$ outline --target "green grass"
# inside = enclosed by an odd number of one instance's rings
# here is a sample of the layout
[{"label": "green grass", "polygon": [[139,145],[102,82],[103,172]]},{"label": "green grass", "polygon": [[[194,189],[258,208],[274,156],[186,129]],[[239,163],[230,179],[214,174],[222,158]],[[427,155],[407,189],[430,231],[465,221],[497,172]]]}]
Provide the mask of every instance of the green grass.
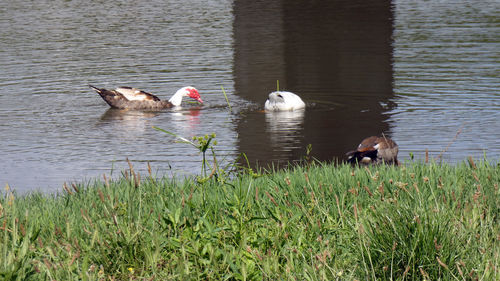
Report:
[{"label": "green grass", "polygon": [[465,162],[457,165],[409,163],[399,167],[383,166],[365,168],[317,163],[264,174],[246,173],[222,180],[214,176],[202,181],[188,178],[184,180],[156,179],[127,172],[118,180],[105,179],[67,187],[58,196],[37,194],[18,196],[5,189],[0,197],[0,279],[7,280],[314,280],[500,280],[500,246],[500,166],[484,161],[479,163]]}]

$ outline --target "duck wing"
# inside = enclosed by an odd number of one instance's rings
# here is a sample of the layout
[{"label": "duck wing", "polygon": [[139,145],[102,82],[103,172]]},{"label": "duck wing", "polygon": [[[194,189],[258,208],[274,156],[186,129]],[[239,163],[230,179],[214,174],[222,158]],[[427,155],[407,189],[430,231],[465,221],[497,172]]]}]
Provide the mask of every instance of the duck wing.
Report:
[{"label": "duck wing", "polygon": [[156,96],[152,94],[135,88],[123,86],[124,87],[119,87],[114,90],[124,96],[127,100],[132,101],[160,101],[160,99]]},{"label": "duck wing", "polygon": [[365,138],[359,145],[357,149],[358,151],[375,150],[376,150],[375,146],[379,143],[380,143],[380,138],[376,136],[370,136],[372,137]]}]

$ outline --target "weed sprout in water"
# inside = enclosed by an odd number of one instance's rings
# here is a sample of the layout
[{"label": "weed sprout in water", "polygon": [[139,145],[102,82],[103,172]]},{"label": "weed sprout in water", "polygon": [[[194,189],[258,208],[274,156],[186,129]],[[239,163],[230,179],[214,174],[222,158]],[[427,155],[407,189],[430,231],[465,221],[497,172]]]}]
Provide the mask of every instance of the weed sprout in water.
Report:
[{"label": "weed sprout in water", "polygon": [[[214,147],[218,143],[215,139],[216,135],[215,133],[209,134],[211,135],[206,134],[205,136],[194,136],[191,141],[179,135],[165,130],[157,127],[153,126],[153,128],[160,131],[171,135],[181,140],[177,142],[183,143],[190,144],[202,153],[202,157],[201,174],[203,177],[198,179],[201,183],[211,178],[216,173],[217,169],[217,162]],[[210,169],[209,164],[206,158],[206,153],[210,148],[214,161],[211,174],[207,176],[207,168]]]}]

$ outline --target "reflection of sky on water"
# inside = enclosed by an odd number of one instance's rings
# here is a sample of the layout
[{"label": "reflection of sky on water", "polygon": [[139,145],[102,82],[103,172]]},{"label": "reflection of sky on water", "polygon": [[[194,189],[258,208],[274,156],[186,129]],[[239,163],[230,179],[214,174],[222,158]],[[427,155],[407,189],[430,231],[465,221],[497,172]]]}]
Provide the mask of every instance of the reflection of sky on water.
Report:
[{"label": "reflection of sky on water", "polygon": [[105,125],[106,129],[114,131],[119,138],[126,142],[133,141],[144,137],[145,132],[151,130],[155,119],[160,114],[165,114],[170,117],[169,126],[175,128],[175,132],[174,133],[182,136],[186,135],[189,136],[198,130],[200,123],[200,116],[201,112],[200,108],[188,109],[179,107],[179,108],[169,110],[168,112],[154,111],[144,111],[128,110],[108,109],[100,118],[101,127]]},{"label": "reflection of sky on water", "polygon": [[176,133],[184,137],[184,135],[189,135],[197,131],[201,123],[200,119],[202,111],[199,109],[192,109],[188,110],[182,110],[172,111],[170,114],[172,122],[174,127],[180,130]]},{"label": "reflection of sky on water", "polygon": [[423,160],[427,148],[432,158],[436,158],[446,149],[442,157],[444,161],[452,163],[465,160],[468,155],[480,160],[486,152],[487,157],[497,160],[499,156],[500,140],[500,103],[498,67],[499,55],[498,35],[499,28],[498,23],[491,19],[497,18],[499,4],[494,5],[494,1],[482,1],[460,0],[452,2],[448,1],[424,1],[398,0],[395,6],[394,59],[394,89],[397,96],[393,99],[399,106],[389,112],[393,136],[398,142],[400,149],[400,159],[407,158],[410,153]]},{"label": "reflection of sky on water", "polygon": [[[43,0],[35,2],[5,2],[3,6],[10,13],[0,13],[0,23],[9,22],[13,24],[0,29],[1,66],[0,77],[0,154],[3,158],[0,164],[0,186],[8,182],[13,189],[23,192],[40,188],[47,191],[60,190],[64,181],[79,181],[89,178],[101,178],[103,173],[119,175],[122,168],[127,168],[126,158],[130,159],[138,170],[145,167],[147,161],[161,175],[199,173],[200,154],[189,145],[175,142],[175,138],[151,128],[155,126],[188,138],[215,132],[224,153],[235,152],[235,134],[226,109],[210,108],[209,104],[226,104],[220,88],[222,83],[232,102],[239,99],[233,95],[232,56],[232,1],[192,1],[189,5],[176,1],[153,1],[132,3],[100,2],[89,5],[84,1],[56,2]],[[109,107],[100,97],[88,88],[89,83],[101,87],[134,86],[155,94],[162,99],[167,99],[178,89],[187,85],[196,86],[205,102],[199,111],[186,101],[181,110],[166,110],[159,112],[108,111]],[[146,21],[123,21],[120,16],[126,13],[149,19]]]},{"label": "reflection of sky on water", "polygon": [[100,118],[101,126],[103,121],[111,129],[121,134],[121,138],[128,140],[133,140],[143,135],[145,131],[151,127],[150,119],[158,115],[158,113],[154,112],[132,111],[128,110],[108,109]]}]

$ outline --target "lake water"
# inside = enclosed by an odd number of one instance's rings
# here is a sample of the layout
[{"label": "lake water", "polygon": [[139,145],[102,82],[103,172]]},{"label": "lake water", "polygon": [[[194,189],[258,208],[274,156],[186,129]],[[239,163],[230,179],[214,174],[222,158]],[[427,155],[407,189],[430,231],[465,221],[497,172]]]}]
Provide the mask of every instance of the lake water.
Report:
[{"label": "lake water", "polygon": [[[59,191],[64,182],[85,181],[107,174],[117,175],[127,167],[126,157],[143,173],[149,161],[157,174],[180,177],[200,172],[201,155],[192,147],[151,128],[156,126],[188,138],[213,133],[217,134],[217,155],[227,163],[235,160],[240,153],[245,153],[252,165],[281,164],[303,159],[308,144],[312,144],[312,156],[322,160],[343,159],[345,152],[354,148],[365,136],[385,134],[392,137],[400,146],[399,159],[423,158],[426,148],[434,159],[444,150],[442,160],[453,164],[470,156],[498,161],[500,154],[500,4],[496,1],[377,1],[368,5],[363,1],[330,1],[326,4],[315,1],[94,1],[14,1],[5,2],[0,10],[0,183],[22,193],[33,190]],[[187,105],[180,109],[151,112],[111,110],[87,84],[109,88],[124,85],[135,86],[167,99],[180,87],[190,85],[197,87],[206,103],[202,106]],[[276,89],[278,80],[280,88],[300,94],[308,105],[306,112],[269,114],[262,111],[268,93]],[[220,86],[226,90],[232,109],[228,108]]]}]

